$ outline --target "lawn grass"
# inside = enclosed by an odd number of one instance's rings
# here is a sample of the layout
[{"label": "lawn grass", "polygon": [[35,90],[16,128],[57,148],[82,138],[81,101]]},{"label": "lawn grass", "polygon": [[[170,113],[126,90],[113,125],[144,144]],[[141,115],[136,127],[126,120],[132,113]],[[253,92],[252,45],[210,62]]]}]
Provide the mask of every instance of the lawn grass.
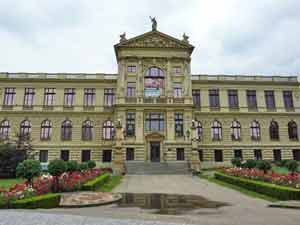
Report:
[{"label": "lawn grass", "polygon": [[122,176],[112,176],[110,180],[98,189],[95,191],[100,192],[111,192],[113,188],[120,184],[121,182]]},{"label": "lawn grass", "polygon": [[272,166],[272,171],[276,172],[276,173],[281,175],[285,175],[289,173],[288,169],[285,167],[274,166],[273,168]]},{"label": "lawn grass", "polygon": [[207,180],[211,182],[219,185],[225,187],[235,190],[248,196],[261,199],[272,202],[280,201],[278,199],[267,196],[253,191],[248,190],[244,188],[231,184],[227,183],[217,179],[213,176],[207,176],[199,175],[199,177]]},{"label": "lawn grass", "polygon": [[24,179],[18,178],[14,178],[10,179],[0,179],[0,188],[8,189],[12,186],[18,183],[23,183],[24,181]]}]

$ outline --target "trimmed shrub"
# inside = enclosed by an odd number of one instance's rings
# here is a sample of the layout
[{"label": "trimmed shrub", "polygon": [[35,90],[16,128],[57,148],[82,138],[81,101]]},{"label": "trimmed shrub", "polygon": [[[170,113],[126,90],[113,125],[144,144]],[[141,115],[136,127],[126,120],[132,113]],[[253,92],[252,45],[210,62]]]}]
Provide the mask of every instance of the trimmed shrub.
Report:
[{"label": "trimmed shrub", "polygon": [[19,177],[27,179],[30,184],[32,185],[33,177],[38,176],[40,175],[41,171],[41,166],[39,161],[35,160],[26,160],[20,163],[19,164],[16,169],[16,173],[17,177]]},{"label": "trimmed shrub", "polygon": [[241,167],[242,166],[242,162],[240,158],[232,158],[231,162],[233,166],[237,167]]},{"label": "trimmed shrub", "polygon": [[18,209],[33,209],[42,208],[46,209],[58,207],[60,202],[60,198],[61,198],[60,194],[49,193],[44,195],[36,196],[19,200],[12,201],[9,203],[9,207],[11,208]]},{"label": "trimmed shrub", "polygon": [[92,169],[96,167],[96,162],[93,160],[89,160],[87,163],[89,169]]},{"label": "trimmed shrub", "polygon": [[288,161],[287,161],[285,165],[288,170],[294,174],[296,172],[297,172],[299,165],[300,164],[296,161],[294,160],[290,160]]},{"label": "trimmed shrub", "polygon": [[300,190],[298,189],[287,187],[277,185],[264,182],[260,181],[249,180],[249,179],[232,176],[224,174],[220,172],[216,172],[215,174],[215,178],[225,182],[228,183],[239,186],[243,188],[263,194],[280,200],[300,200]]},{"label": "trimmed shrub", "polygon": [[79,170],[79,165],[77,161],[73,160],[69,161],[67,161],[66,164],[66,171],[71,172],[79,171],[80,169]]},{"label": "trimmed shrub", "polygon": [[65,172],[66,172],[67,168],[67,165],[65,161],[56,159],[58,160],[56,160],[50,161],[49,165],[48,166],[48,171],[53,177],[54,175],[55,181],[53,187],[53,192],[59,192],[59,176]]},{"label": "trimmed shrub", "polygon": [[272,168],[272,166],[270,162],[265,160],[258,160],[256,164],[256,168],[260,169],[258,170],[263,170],[265,174],[266,172]]},{"label": "trimmed shrub", "polygon": [[87,162],[83,162],[79,165],[80,171],[84,171],[88,169],[88,163]]},{"label": "trimmed shrub", "polygon": [[109,180],[110,180],[110,174],[106,173],[102,175],[90,181],[89,181],[83,185],[82,189],[84,190],[91,191],[95,191],[97,189]]},{"label": "trimmed shrub", "polygon": [[250,169],[252,169],[256,167],[257,161],[252,159],[250,159],[246,161],[242,166],[242,167]]}]

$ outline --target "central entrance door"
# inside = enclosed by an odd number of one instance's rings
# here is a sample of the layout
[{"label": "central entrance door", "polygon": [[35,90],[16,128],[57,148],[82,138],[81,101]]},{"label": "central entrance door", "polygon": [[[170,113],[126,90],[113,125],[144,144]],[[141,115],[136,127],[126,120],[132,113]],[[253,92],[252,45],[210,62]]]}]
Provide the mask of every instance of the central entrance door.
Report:
[{"label": "central entrance door", "polygon": [[150,142],[151,159],[151,162],[160,162],[160,142]]}]

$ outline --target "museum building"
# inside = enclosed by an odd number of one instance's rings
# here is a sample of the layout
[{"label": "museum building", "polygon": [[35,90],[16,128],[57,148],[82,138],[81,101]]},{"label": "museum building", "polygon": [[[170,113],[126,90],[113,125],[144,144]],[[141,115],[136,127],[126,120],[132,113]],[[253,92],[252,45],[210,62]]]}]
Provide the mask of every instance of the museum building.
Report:
[{"label": "museum building", "polygon": [[97,73],[93,74],[49,73],[0,73],[0,137],[3,141],[13,138],[17,133],[31,136],[33,145],[41,162],[46,162],[55,159],[86,161],[91,159],[100,164],[110,164],[121,172],[129,162],[151,163],[183,163],[194,169],[204,166],[224,165],[235,157],[243,159],[265,159],[272,160],[291,159],[300,160],[299,129],[300,122],[299,97],[299,85],[297,77],[287,76],[213,75],[190,74],[191,56],[194,48],[189,42],[188,37],[184,34],[182,39],[177,39],[157,30],[155,23],[152,30],[139,36],[127,39],[124,32],[120,37],[120,42],[114,46],[118,68],[117,74]]}]

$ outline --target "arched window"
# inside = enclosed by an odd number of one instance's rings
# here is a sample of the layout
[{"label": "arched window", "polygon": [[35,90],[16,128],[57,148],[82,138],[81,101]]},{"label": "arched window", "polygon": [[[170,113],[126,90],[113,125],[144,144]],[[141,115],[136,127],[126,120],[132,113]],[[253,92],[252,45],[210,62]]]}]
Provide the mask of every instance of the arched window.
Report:
[{"label": "arched window", "polygon": [[82,140],[89,141],[87,140],[92,140],[93,138],[93,126],[92,121],[88,120],[87,120],[83,122],[82,127]]},{"label": "arched window", "polygon": [[291,120],[288,124],[288,131],[289,139],[292,140],[298,140],[298,130],[296,122],[292,121]]},{"label": "arched window", "polygon": [[3,140],[9,139],[10,129],[10,124],[9,120],[3,120],[2,122],[1,120],[0,127],[0,139]]},{"label": "arched window", "polygon": [[164,73],[160,68],[156,67],[151,67],[145,72],[144,85],[144,93],[145,97],[158,97],[164,94],[164,85],[165,87]]},{"label": "arched window", "polygon": [[203,130],[202,125],[199,121],[195,121],[196,129],[197,137],[199,141],[201,141],[203,137]]},{"label": "arched window", "polygon": [[241,136],[241,126],[239,121],[234,120],[231,124],[231,136],[232,140],[240,140]]},{"label": "arched window", "polygon": [[277,122],[275,121],[271,121],[269,128],[270,138],[272,140],[278,140],[279,138],[279,127]]},{"label": "arched window", "polygon": [[72,122],[70,120],[66,120],[62,122],[61,129],[61,139],[64,140],[71,140],[72,138]]},{"label": "arched window", "polygon": [[114,135],[114,126],[112,121],[108,120],[104,122],[103,125],[103,139],[108,140],[112,140]]},{"label": "arched window", "polygon": [[30,135],[31,129],[31,124],[29,120],[23,120],[20,125],[20,134],[21,136],[25,136]]},{"label": "arched window", "polygon": [[216,120],[212,122],[211,130],[212,140],[221,140],[222,138],[222,127],[220,122]]},{"label": "arched window", "polygon": [[52,131],[52,124],[50,120],[44,120],[41,124],[41,128],[40,139],[43,140],[50,140]]},{"label": "arched window", "polygon": [[260,138],[260,125],[258,121],[255,120],[251,122],[250,125],[250,135],[252,140],[259,140]]}]

